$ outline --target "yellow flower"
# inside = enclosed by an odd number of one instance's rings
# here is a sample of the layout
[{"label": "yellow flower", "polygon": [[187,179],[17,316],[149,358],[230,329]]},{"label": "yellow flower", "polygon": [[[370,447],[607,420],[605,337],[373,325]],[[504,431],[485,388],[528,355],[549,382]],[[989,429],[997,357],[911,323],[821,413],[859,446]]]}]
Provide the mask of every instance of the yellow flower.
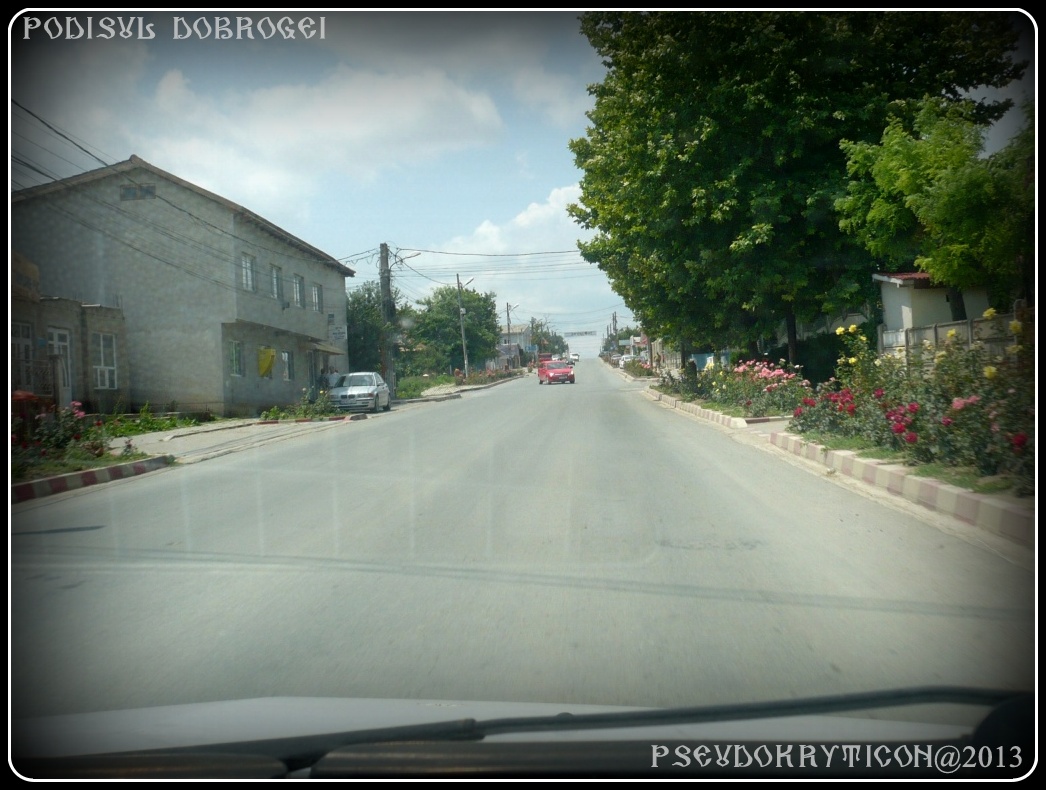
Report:
[{"label": "yellow flower", "polygon": [[851,357],[848,359],[848,363],[852,365],[856,365],[857,364],[857,360],[855,357]]},{"label": "yellow flower", "polygon": [[836,333],[836,334],[840,336],[844,334],[845,334],[845,329],[841,326],[837,328]]},{"label": "yellow flower", "polygon": [[860,334],[859,339],[862,343],[867,343],[867,339],[866,336]]},{"label": "yellow flower", "polygon": [[950,329],[947,333],[947,337],[950,341],[951,340],[956,338],[958,334],[956,330],[954,329]]},{"label": "yellow flower", "polygon": [[1022,329],[1022,325],[1020,321],[1016,320],[1012,320],[1009,325],[1009,330],[1011,334],[1015,335],[1019,335]]},{"label": "yellow flower", "polygon": [[858,330],[858,328],[856,324],[851,324],[848,331],[852,334],[856,334]]},{"label": "yellow flower", "polygon": [[1007,347],[1007,353],[1015,355],[1021,351],[1021,346],[1018,344]]},{"label": "yellow flower", "polygon": [[938,352],[935,356],[935,362],[939,362],[946,358],[946,353],[942,351],[943,352]]},{"label": "yellow flower", "polygon": [[983,370],[984,377],[989,380],[994,378],[997,374],[997,370],[995,366],[986,366]]},{"label": "yellow flower", "polygon": [[989,308],[981,315],[986,319],[991,319],[996,316],[996,312],[994,308]]},{"label": "yellow flower", "polygon": [[873,363],[876,367],[880,367],[882,364],[882,360],[878,358]]},{"label": "yellow flower", "polygon": [[837,359],[837,365],[842,365],[846,364],[846,359],[845,358],[841,358]]}]

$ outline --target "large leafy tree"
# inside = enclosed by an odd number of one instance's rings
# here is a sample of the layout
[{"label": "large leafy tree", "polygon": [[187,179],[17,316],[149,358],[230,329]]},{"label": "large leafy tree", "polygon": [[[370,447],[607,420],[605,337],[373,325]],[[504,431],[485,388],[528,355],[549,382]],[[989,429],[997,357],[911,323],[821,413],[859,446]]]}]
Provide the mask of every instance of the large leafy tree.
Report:
[{"label": "large leafy tree", "polygon": [[[598,234],[579,246],[585,258],[599,265],[648,331],[714,347],[751,344],[786,323],[793,339],[795,323],[863,304],[872,294],[873,255],[839,228],[834,202],[845,193],[847,173],[840,140],[877,140],[896,102],[933,94],[958,102],[966,88],[1007,84],[1022,71],[1007,58],[1017,39],[1011,16],[997,13],[653,13],[597,12],[582,17],[582,29],[608,68],[605,80],[591,89],[596,99],[587,136],[570,142],[576,162],[583,172],[581,201],[570,208],[577,221]],[[1001,117],[1008,104],[983,102],[975,107],[981,119]]]},{"label": "large leafy tree", "polygon": [[999,305],[1018,297],[1032,300],[1032,263],[1034,251],[1034,137],[1031,106],[1024,108],[1027,119],[1023,130],[1002,150],[989,157],[983,156],[986,126],[971,116],[973,106],[930,99],[919,102],[914,124],[909,126],[902,117],[892,117],[879,143],[843,143],[852,180],[846,196],[837,202],[843,229],[856,237],[869,251],[903,268],[914,266],[931,274],[936,283],[952,288],[957,297],[949,301],[961,310],[961,288],[988,286]]},{"label": "large leafy tree", "polygon": [[[380,284],[376,282],[367,282],[347,293],[347,335],[349,362],[353,370],[382,370],[382,346],[386,333],[393,331],[393,327],[384,322],[382,312]],[[402,300],[397,292],[393,292],[394,305]]]},{"label": "large leafy tree", "polygon": [[[481,293],[465,288],[459,289],[454,286],[445,286],[437,289],[428,297],[418,302],[418,309],[413,310],[406,334],[413,358],[412,369],[430,372],[445,372],[451,369],[465,369],[461,329],[463,321],[471,370],[479,366],[486,360],[497,356],[497,345],[500,338],[500,327],[495,293]],[[459,295],[464,313],[459,312]]]}]

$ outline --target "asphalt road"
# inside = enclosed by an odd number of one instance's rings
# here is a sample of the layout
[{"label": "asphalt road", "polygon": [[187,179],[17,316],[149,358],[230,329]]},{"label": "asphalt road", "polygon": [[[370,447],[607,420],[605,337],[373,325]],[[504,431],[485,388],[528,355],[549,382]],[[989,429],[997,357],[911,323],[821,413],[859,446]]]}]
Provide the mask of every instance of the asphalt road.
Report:
[{"label": "asphalt road", "polygon": [[649,706],[689,705],[785,698],[930,684],[1031,688],[1034,674],[1034,573],[949,533],[932,522],[892,508],[779,459],[706,424],[658,409],[631,383],[594,360],[580,362],[575,385],[538,386],[534,376],[442,403],[411,406],[137,478],[14,506],[12,522],[12,704],[15,717],[266,696],[306,696],[491,700]]}]

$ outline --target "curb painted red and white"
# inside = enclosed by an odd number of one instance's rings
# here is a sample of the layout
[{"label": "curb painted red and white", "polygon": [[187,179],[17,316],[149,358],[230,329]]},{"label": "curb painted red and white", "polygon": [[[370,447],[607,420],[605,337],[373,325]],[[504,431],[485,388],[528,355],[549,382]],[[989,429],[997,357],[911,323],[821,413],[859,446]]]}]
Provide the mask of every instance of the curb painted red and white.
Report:
[{"label": "curb painted red and white", "polygon": [[771,432],[769,437],[771,444],[806,459],[818,462],[847,476],[881,488],[931,510],[952,516],[964,522],[1034,548],[1034,507],[1023,507],[1003,498],[976,493],[929,478],[916,476],[905,466],[877,460],[859,458],[854,451],[830,450],[820,445],[806,441],[800,436],[784,432]]},{"label": "curb painted red and white", "polygon": [[175,460],[172,456],[160,456],[118,465],[83,471],[21,483],[12,486],[12,502],[17,503],[78,489],[93,485],[132,477],[165,468]]},{"label": "curb painted red and white", "polygon": [[[1031,548],[1035,545],[1035,515],[1033,502],[1026,506],[995,496],[979,494],[929,478],[914,476],[906,466],[876,460],[859,458],[854,451],[833,451],[788,432],[771,432],[767,435],[771,445],[883,490],[926,508],[952,517]],[[733,428],[745,428],[748,424],[767,420],[763,417],[750,420],[728,417],[651,389],[647,394],[654,400],[681,411]]]}]

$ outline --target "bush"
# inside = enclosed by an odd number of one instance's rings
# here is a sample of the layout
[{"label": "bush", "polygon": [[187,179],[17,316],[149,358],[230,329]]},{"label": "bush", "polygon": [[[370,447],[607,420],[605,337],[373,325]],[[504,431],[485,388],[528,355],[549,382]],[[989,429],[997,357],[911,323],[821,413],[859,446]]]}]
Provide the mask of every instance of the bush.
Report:
[{"label": "bush", "polygon": [[13,424],[11,464],[13,479],[25,479],[41,468],[55,469],[55,473],[72,470],[62,468],[66,465],[80,466],[83,462],[103,457],[108,453],[109,437],[104,420],[87,417],[80,402],[72,401],[68,408],[62,408],[54,412],[38,414],[28,420],[16,419]]},{"label": "bush", "polygon": [[980,342],[966,348],[952,331],[939,349],[929,345],[915,351],[907,366],[898,358],[876,355],[856,327],[840,331],[846,350],[837,361],[836,376],[817,389],[815,396],[808,395],[796,406],[790,428],[799,433],[815,432],[862,438],[877,445],[902,451],[909,463],[940,463],[951,466],[972,467],[985,476],[1004,474],[1012,477],[1018,493],[1026,494],[1034,492],[1034,359],[1031,329],[1015,320],[1007,327],[1015,342],[1002,354],[993,353]]}]

